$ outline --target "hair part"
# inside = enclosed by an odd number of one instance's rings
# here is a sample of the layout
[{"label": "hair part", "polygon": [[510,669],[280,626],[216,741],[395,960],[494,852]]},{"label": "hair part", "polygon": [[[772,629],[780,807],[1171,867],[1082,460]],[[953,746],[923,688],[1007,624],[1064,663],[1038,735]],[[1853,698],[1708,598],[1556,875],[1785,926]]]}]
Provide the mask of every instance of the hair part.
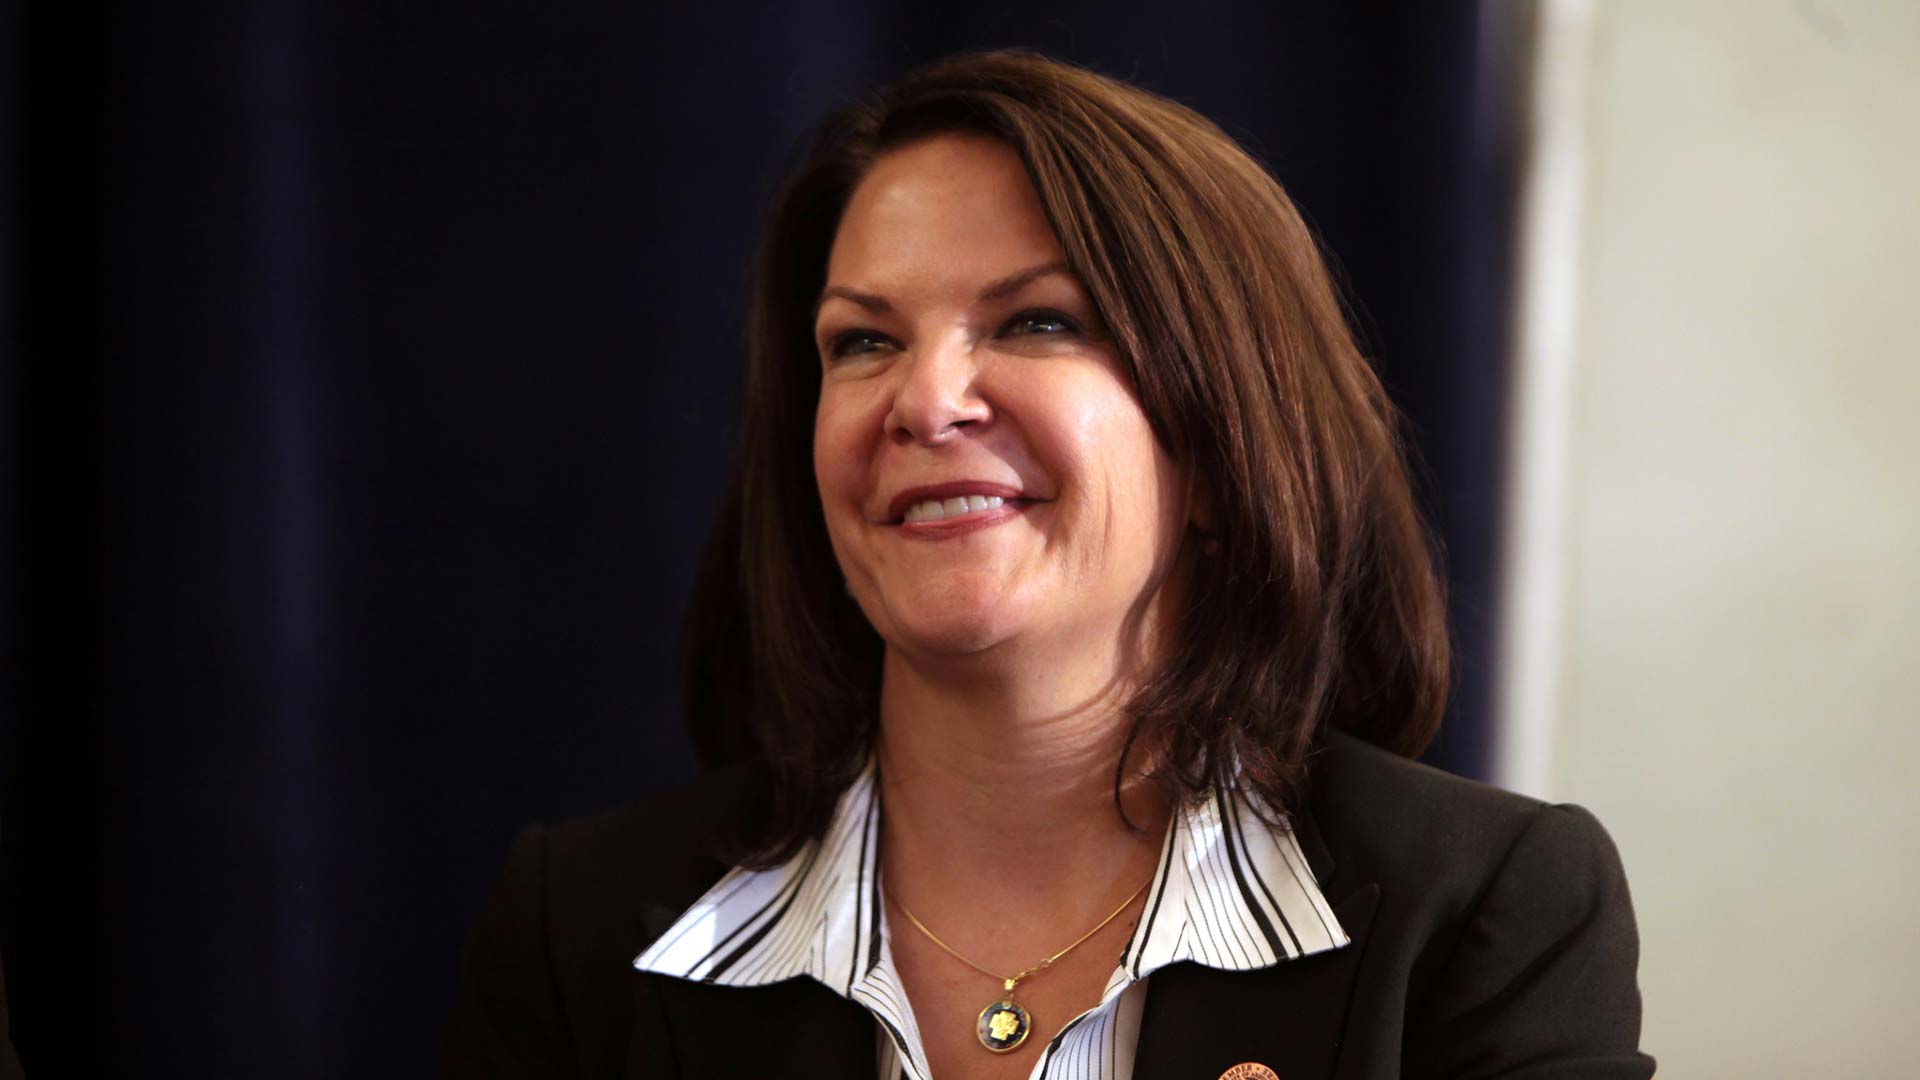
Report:
[{"label": "hair part", "polygon": [[1436,731],[1448,692],[1450,655],[1436,548],[1415,506],[1397,412],[1357,345],[1315,239],[1277,182],[1215,125],[1183,106],[1113,79],[1031,53],[1001,51],[953,57],[915,70],[867,101],[829,115],[803,162],[776,195],[756,270],[740,455],[691,598],[684,642],[684,702],[695,747],[705,767],[759,757],[770,770],[766,826],[736,856],[759,866],[783,861],[820,833],[873,747],[883,644],[845,589],[827,534],[808,453],[819,388],[812,318],[840,217],[855,187],[882,153],[935,133],[979,133],[1004,141],[1020,156],[1059,242],[1108,329],[1156,436],[1200,483],[1209,508],[1208,555],[1192,560],[1185,607],[1167,633],[1161,665],[1127,703],[1131,724],[1115,783],[1138,753],[1177,800],[1199,800],[1229,771],[1280,814],[1302,807],[1314,742],[1332,725],[1409,757],[1422,751]]}]

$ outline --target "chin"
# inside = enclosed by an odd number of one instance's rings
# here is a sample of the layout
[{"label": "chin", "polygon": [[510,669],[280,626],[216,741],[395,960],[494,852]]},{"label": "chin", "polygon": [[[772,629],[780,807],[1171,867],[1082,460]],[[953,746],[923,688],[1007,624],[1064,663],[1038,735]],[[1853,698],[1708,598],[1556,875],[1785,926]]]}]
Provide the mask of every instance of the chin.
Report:
[{"label": "chin", "polygon": [[1008,635],[994,628],[977,624],[943,624],[931,626],[900,627],[895,633],[885,636],[889,645],[907,655],[917,655],[945,660],[956,660],[981,655],[1007,639]]},{"label": "chin", "polygon": [[[980,654],[1016,635],[1020,621],[1016,606],[998,595],[984,596],[979,592],[959,591],[917,590],[913,597],[890,599],[883,622],[874,624],[889,645],[907,652],[943,658],[958,658]],[[972,603],[958,598],[969,595],[981,598]]]}]

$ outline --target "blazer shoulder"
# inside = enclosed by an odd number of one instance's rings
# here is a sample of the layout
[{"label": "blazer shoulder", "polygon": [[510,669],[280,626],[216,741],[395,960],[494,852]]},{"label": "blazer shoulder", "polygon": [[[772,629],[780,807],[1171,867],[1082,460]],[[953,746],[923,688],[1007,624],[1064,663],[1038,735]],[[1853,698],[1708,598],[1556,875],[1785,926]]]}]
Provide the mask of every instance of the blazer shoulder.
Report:
[{"label": "blazer shoulder", "polygon": [[1449,816],[1490,819],[1528,815],[1543,805],[1541,801],[1478,781],[1464,778],[1401,756],[1342,731],[1330,731],[1312,761],[1314,799],[1349,806],[1359,802],[1389,813],[1424,814],[1438,810]]},{"label": "blazer shoulder", "polygon": [[1329,734],[1313,763],[1310,804],[1314,820],[1338,868],[1375,879],[1422,883],[1428,896],[1445,894],[1448,886],[1471,893],[1493,878],[1525,837],[1527,848],[1552,862],[1601,855],[1617,861],[1604,830],[1590,814],[1577,806],[1553,805],[1411,761],[1340,731]]},{"label": "blazer shoulder", "polygon": [[677,915],[732,866],[723,854],[730,840],[751,830],[764,812],[765,770],[757,764],[743,764],[705,774],[684,785],[613,808],[544,826],[544,872],[551,905],[569,915],[595,922],[597,917],[630,917],[669,909]]},{"label": "blazer shoulder", "polygon": [[1396,972],[1395,1023],[1403,1033],[1401,1076],[1490,1075],[1524,1067],[1527,1075],[1647,1077],[1653,1074],[1653,1060],[1637,1051],[1641,1012],[1637,982],[1638,936],[1624,871],[1612,840],[1593,815],[1578,806],[1546,803],[1432,769],[1342,734],[1329,737],[1316,761],[1310,808],[1344,890],[1377,883],[1379,905],[1367,948],[1370,962]]},{"label": "blazer shoulder", "polygon": [[764,786],[750,766],[710,773],[687,785],[616,808],[551,825],[529,825],[513,840],[499,882],[468,936],[461,985],[444,1034],[446,1075],[534,1076],[610,1075],[626,1053],[637,1016],[632,961],[653,938],[729,868],[716,852],[718,840],[753,822]]}]

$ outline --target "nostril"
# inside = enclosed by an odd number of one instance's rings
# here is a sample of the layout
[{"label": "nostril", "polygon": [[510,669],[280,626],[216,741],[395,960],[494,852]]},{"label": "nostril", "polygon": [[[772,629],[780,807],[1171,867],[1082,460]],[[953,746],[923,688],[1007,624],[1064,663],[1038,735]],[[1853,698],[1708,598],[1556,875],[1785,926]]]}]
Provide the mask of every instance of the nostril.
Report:
[{"label": "nostril", "polygon": [[967,395],[960,396],[903,394],[893,402],[884,423],[885,429],[896,444],[916,443],[926,446],[942,445],[962,433],[989,421],[991,412],[982,401]]}]

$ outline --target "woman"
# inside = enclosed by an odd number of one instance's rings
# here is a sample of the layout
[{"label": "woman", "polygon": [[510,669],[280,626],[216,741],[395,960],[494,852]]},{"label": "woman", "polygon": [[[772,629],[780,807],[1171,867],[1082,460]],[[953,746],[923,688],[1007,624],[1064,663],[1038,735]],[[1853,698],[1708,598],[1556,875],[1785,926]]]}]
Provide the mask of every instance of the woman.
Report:
[{"label": "woman", "polygon": [[1311,237],[1277,184],[1212,125],[1179,106],[1091,73],[1026,54],[957,57],[921,70],[830,122],[776,204],[759,269],[743,458],[691,610],[687,697],[693,731],[713,772],[689,790],[517,838],[502,887],[470,943],[467,981],[449,1032],[450,1075],[1023,1077],[1651,1075],[1637,1050],[1636,932],[1617,855],[1593,818],[1445,776],[1406,761],[1429,741],[1444,702],[1448,659],[1440,587],[1381,386],[1357,351]]}]

